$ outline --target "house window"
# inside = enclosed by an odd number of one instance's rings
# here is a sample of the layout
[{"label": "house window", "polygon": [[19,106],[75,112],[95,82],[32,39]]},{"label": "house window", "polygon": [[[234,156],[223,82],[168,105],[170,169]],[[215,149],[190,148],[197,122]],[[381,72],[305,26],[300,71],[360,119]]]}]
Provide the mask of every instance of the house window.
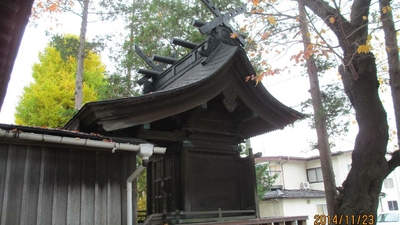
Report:
[{"label": "house window", "polygon": [[319,166],[319,168],[307,169],[307,172],[308,182],[313,183],[319,182],[323,182],[323,179],[322,170]]},{"label": "house window", "polygon": [[319,204],[315,205],[317,206],[317,213],[320,215],[325,214],[323,215],[328,215],[327,204]]},{"label": "house window", "polygon": [[394,186],[393,179],[391,178],[386,178],[384,181],[384,188],[388,189],[389,188],[394,188]]},{"label": "house window", "polygon": [[397,201],[388,201],[388,206],[390,211],[398,210],[398,206]]}]

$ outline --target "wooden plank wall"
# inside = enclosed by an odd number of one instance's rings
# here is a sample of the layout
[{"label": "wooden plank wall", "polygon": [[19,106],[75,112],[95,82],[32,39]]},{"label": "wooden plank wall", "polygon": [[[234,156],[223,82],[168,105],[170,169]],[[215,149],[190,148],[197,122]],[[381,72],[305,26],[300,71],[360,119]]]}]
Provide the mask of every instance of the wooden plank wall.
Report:
[{"label": "wooden plank wall", "polygon": [[0,225],[19,224],[36,224],[40,225],[53,224],[94,224],[98,225],[119,224],[126,224],[126,179],[134,170],[135,157],[134,153],[128,152],[101,152],[61,148],[42,147],[6,144],[0,144]]},{"label": "wooden plank wall", "polygon": [[238,182],[236,166],[236,160],[237,154],[232,151],[230,152],[204,151],[204,149],[194,149],[185,148],[184,150],[187,158],[185,160],[186,167],[184,168],[185,178],[185,207],[184,211],[188,212],[203,211],[214,211],[220,208],[223,210],[241,210],[240,199],[240,191],[237,182]]}]

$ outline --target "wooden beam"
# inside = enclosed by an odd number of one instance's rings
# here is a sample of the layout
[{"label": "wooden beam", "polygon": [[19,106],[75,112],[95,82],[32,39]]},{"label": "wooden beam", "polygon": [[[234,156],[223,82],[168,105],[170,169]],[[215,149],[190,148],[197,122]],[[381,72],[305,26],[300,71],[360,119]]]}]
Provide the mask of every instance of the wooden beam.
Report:
[{"label": "wooden beam", "polygon": [[206,152],[208,151],[212,152],[221,151],[228,151],[234,154],[241,151],[240,147],[236,144],[232,144],[221,142],[216,141],[198,140],[193,140],[187,139],[183,141],[183,147],[186,148],[193,148],[193,151],[197,150],[202,152]]},{"label": "wooden beam", "polygon": [[232,121],[236,124],[237,123],[245,122],[258,117],[258,114],[255,112],[251,110],[247,110],[247,111],[242,112],[232,117]]},{"label": "wooden beam", "polygon": [[150,140],[155,140],[166,141],[177,142],[182,141],[184,136],[183,133],[184,132],[169,132],[165,131],[147,130],[143,130],[139,133],[138,137],[139,139]]}]

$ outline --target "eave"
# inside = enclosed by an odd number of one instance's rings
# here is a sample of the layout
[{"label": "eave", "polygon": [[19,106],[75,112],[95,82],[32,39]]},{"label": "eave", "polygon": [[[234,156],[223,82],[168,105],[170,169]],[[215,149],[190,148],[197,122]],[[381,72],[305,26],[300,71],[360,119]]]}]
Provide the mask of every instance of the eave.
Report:
[{"label": "eave", "polygon": [[31,11],[33,0],[17,0],[13,1],[5,0],[0,2],[0,109],[3,104],[11,74],[18,51],[19,46],[21,42],[25,28],[28,22]]},{"label": "eave", "polygon": [[65,127],[67,129],[79,129],[84,131],[93,130],[103,130],[108,132],[136,126],[166,118],[200,106],[219,95],[230,85],[236,92],[246,109],[235,118],[239,118],[241,134],[244,138],[248,138],[278,129],[282,129],[287,125],[303,117],[302,114],[285,106],[273,97],[262,84],[256,86],[251,82],[245,82],[245,77],[255,73],[243,49],[240,47],[221,44],[222,46],[218,51],[213,60],[203,66],[202,62],[205,58],[200,58],[193,63],[190,68],[183,73],[175,76],[173,80],[162,90],[136,97],[89,103],[84,106],[75,117],[71,119]]}]

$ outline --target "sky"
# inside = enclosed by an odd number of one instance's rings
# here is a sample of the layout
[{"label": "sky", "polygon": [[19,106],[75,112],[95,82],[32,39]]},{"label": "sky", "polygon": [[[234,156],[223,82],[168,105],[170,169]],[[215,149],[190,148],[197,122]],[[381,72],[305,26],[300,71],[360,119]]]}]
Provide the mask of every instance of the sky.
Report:
[{"label": "sky", "polygon": [[[45,34],[45,30],[49,29],[49,25],[34,26],[28,25],[21,43],[9,84],[5,100],[0,113],[0,123],[13,124],[14,118],[15,108],[23,91],[23,87],[29,85],[33,80],[31,74],[33,64],[38,62],[38,53],[44,50],[47,44],[49,39]],[[316,140],[316,131],[309,128],[307,121],[301,121],[287,127],[285,129],[272,132],[252,138],[251,143],[254,152],[262,152],[264,156],[308,156],[317,154],[316,150],[310,151],[310,141]],[[300,75],[299,71],[294,69],[290,74],[285,74],[265,77],[262,83],[273,96],[286,105],[300,111],[300,103],[306,100],[310,97],[308,91],[309,87],[308,78]],[[53,27],[53,32],[74,34],[79,35],[80,23],[79,17],[72,15],[65,14],[59,19],[62,25],[57,27]],[[343,139],[336,144],[332,151],[346,151],[352,149],[357,132],[357,124],[351,125],[350,132]],[[89,40],[107,30],[112,32],[116,27],[101,23],[94,23],[88,25],[87,38]],[[321,83],[334,81],[338,82],[338,77],[336,71],[332,71]],[[390,93],[385,93],[384,102],[390,110]],[[102,55],[103,62],[108,60],[106,54]]]}]

